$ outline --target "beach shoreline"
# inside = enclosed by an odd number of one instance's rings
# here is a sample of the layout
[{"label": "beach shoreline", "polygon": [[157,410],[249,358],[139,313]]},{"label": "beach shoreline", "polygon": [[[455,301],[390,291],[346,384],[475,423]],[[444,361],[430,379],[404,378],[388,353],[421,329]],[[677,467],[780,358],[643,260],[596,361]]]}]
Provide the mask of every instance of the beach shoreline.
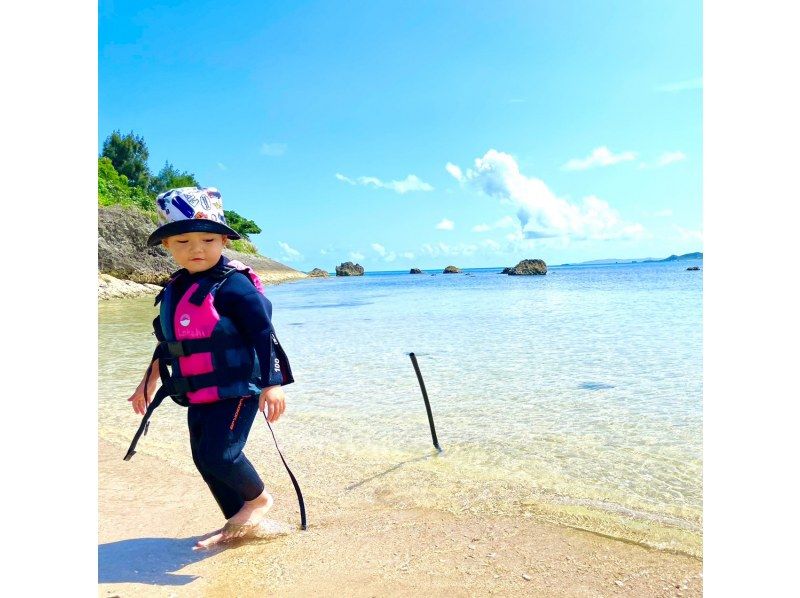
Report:
[{"label": "beach shoreline", "polygon": [[[307,491],[308,531],[299,531],[296,498],[283,487],[269,516],[297,530],[291,534],[239,543],[221,551],[195,552],[190,548],[198,538],[218,528],[223,520],[201,478],[151,455],[139,453],[129,462],[122,461],[127,446],[101,438],[99,442],[99,596],[142,596],[335,596],[497,595],[510,596],[702,596],[702,559],[655,549],[526,517],[468,513],[458,515],[431,508],[404,508],[385,501],[355,497],[334,505]],[[304,472],[305,476],[325,477],[325,470]]]}]

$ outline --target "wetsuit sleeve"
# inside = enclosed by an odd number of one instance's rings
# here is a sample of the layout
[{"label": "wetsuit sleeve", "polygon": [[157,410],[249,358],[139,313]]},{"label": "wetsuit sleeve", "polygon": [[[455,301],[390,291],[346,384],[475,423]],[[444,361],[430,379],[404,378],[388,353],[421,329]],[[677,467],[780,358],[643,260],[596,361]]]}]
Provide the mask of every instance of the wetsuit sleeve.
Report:
[{"label": "wetsuit sleeve", "polygon": [[261,386],[288,385],[294,381],[288,359],[279,342],[271,321],[272,306],[268,299],[256,289],[245,274],[236,273],[221,287],[216,296],[216,304],[220,313],[230,318],[244,339],[254,347],[258,358],[261,371]]}]

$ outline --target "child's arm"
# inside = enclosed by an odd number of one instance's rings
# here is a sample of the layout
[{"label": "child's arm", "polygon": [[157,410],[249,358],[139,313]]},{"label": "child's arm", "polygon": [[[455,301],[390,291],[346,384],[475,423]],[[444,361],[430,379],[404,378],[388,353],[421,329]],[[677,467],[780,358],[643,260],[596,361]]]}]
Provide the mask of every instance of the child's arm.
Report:
[{"label": "child's arm", "polygon": [[157,359],[152,362],[148,379],[147,370],[140,383],[134,392],[128,400],[132,405],[136,414],[144,415],[147,407],[150,403],[150,399],[156,388],[157,383],[160,378],[159,367],[159,360]]}]

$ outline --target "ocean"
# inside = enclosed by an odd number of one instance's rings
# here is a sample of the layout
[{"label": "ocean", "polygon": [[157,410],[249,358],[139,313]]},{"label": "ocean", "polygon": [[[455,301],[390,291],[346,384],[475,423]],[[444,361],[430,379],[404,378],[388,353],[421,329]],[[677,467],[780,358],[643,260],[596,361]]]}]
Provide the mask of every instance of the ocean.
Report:
[{"label": "ocean", "polygon": [[[667,550],[698,555],[702,554],[702,272],[685,270],[703,261],[551,267],[546,276],[506,276],[497,268],[466,269],[460,274],[389,272],[305,280],[266,287],[277,335],[288,355],[296,382],[286,388],[288,410],[274,428],[286,457],[309,497],[309,517],[350,503],[388,508],[433,508],[482,516],[532,517]],[[99,302],[99,435],[125,448],[139,423],[126,400],[142,376],[154,344],[150,323],[156,313],[151,297]],[[136,448],[191,472],[183,409],[167,400],[153,417],[149,433]],[[292,509],[293,495],[264,423],[256,421],[246,453],[286,495],[285,508]],[[442,454],[433,449],[423,399],[408,352],[416,353],[430,400]]]}]

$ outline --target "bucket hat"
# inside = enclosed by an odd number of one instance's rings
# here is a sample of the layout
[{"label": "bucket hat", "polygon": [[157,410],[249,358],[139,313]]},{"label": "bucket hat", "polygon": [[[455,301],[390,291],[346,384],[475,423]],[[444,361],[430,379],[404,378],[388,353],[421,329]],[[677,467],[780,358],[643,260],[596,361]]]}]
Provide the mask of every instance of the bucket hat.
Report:
[{"label": "bucket hat", "polygon": [[192,232],[203,232],[227,235],[231,239],[241,239],[240,235],[227,225],[223,210],[221,194],[215,187],[183,187],[168,190],[158,195],[156,199],[156,204],[159,220],[161,225],[148,237],[147,246],[156,246],[165,238],[176,235]]}]

